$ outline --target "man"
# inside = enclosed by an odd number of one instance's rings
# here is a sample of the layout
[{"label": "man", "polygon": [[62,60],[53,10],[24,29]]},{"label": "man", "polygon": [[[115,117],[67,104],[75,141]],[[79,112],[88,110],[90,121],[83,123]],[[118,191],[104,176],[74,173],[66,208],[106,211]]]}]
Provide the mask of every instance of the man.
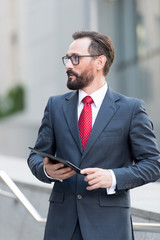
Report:
[{"label": "man", "polygon": [[141,101],[134,98],[129,98],[117,93],[110,89],[105,80],[107,74],[114,59],[114,48],[112,42],[109,37],[96,32],[82,31],[73,34],[74,41],[70,45],[66,56],[62,58],[66,68],[68,77],[67,85],[69,89],[76,90],[60,96],[51,97],[48,102],[44,115],[35,147],[37,149],[55,155],[60,158],[68,160],[81,169],[81,174],[77,174],[75,171],[68,167],[64,168],[62,163],[53,164],[49,158],[43,158],[31,152],[28,161],[29,166],[34,175],[40,180],[48,183],[55,182],[50,198],[50,204],[45,233],[45,240],[124,240],[134,240],[130,212],[129,190],[135,187],[157,180],[160,176],[160,156],[153,131],[151,123]]}]

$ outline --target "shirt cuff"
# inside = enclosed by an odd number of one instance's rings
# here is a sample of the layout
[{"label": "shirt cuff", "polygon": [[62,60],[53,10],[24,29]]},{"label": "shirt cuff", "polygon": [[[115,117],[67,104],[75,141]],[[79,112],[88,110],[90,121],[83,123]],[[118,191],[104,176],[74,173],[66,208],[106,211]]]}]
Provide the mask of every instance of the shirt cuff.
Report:
[{"label": "shirt cuff", "polygon": [[111,170],[109,170],[112,176],[112,183],[111,187],[106,189],[108,195],[115,194],[116,192],[115,188],[116,190],[116,178],[114,172]]}]

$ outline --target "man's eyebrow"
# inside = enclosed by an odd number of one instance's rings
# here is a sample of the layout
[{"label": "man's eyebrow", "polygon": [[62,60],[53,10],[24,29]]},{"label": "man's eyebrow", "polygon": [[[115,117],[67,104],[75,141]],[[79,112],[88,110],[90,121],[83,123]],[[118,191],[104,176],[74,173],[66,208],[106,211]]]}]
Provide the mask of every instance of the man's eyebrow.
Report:
[{"label": "man's eyebrow", "polygon": [[74,56],[78,56],[80,54],[76,53],[72,53],[70,54],[66,54],[67,57]]}]

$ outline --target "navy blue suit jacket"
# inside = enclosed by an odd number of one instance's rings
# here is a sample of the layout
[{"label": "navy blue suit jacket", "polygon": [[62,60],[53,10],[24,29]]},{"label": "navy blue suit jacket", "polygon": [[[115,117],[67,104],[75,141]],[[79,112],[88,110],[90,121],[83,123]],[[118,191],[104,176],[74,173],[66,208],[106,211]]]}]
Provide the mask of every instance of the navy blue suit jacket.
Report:
[{"label": "navy blue suit jacket", "polygon": [[[142,101],[134,98],[129,98],[113,91],[109,88],[100,109],[84,152],[83,151],[79,135],[77,113],[77,106],[78,92],[72,92],[62,95],[50,98],[46,107],[35,148],[53,154],[60,158],[68,160],[82,169],[90,167],[96,167],[113,170],[117,181],[116,194],[107,196],[106,189],[99,189],[91,191],[86,190],[87,185],[82,175],[78,174],[62,182],[55,182],[50,198],[50,204],[45,233],[44,240],[70,240],[74,230],[78,218],[84,240],[101,240],[105,239],[112,240],[133,240],[130,212],[130,208],[129,189],[157,180],[160,176],[160,154],[156,142],[152,124],[146,112]],[[29,167],[34,175],[41,181],[50,183],[43,170],[43,158],[31,152],[28,161]],[[78,195],[82,196],[80,199]]]}]

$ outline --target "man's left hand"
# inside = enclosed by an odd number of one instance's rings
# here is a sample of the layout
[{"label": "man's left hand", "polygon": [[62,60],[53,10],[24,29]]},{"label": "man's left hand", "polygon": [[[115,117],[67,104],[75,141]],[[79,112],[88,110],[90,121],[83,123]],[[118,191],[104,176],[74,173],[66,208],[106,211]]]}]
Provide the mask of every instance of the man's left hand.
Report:
[{"label": "man's left hand", "polygon": [[100,188],[110,188],[112,185],[112,176],[109,170],[105,169],[97,168],[88,168],[81,170],[81,175],[86,174],[84,180],[89,183],[88,184],[87,190],[92,190]]}]

